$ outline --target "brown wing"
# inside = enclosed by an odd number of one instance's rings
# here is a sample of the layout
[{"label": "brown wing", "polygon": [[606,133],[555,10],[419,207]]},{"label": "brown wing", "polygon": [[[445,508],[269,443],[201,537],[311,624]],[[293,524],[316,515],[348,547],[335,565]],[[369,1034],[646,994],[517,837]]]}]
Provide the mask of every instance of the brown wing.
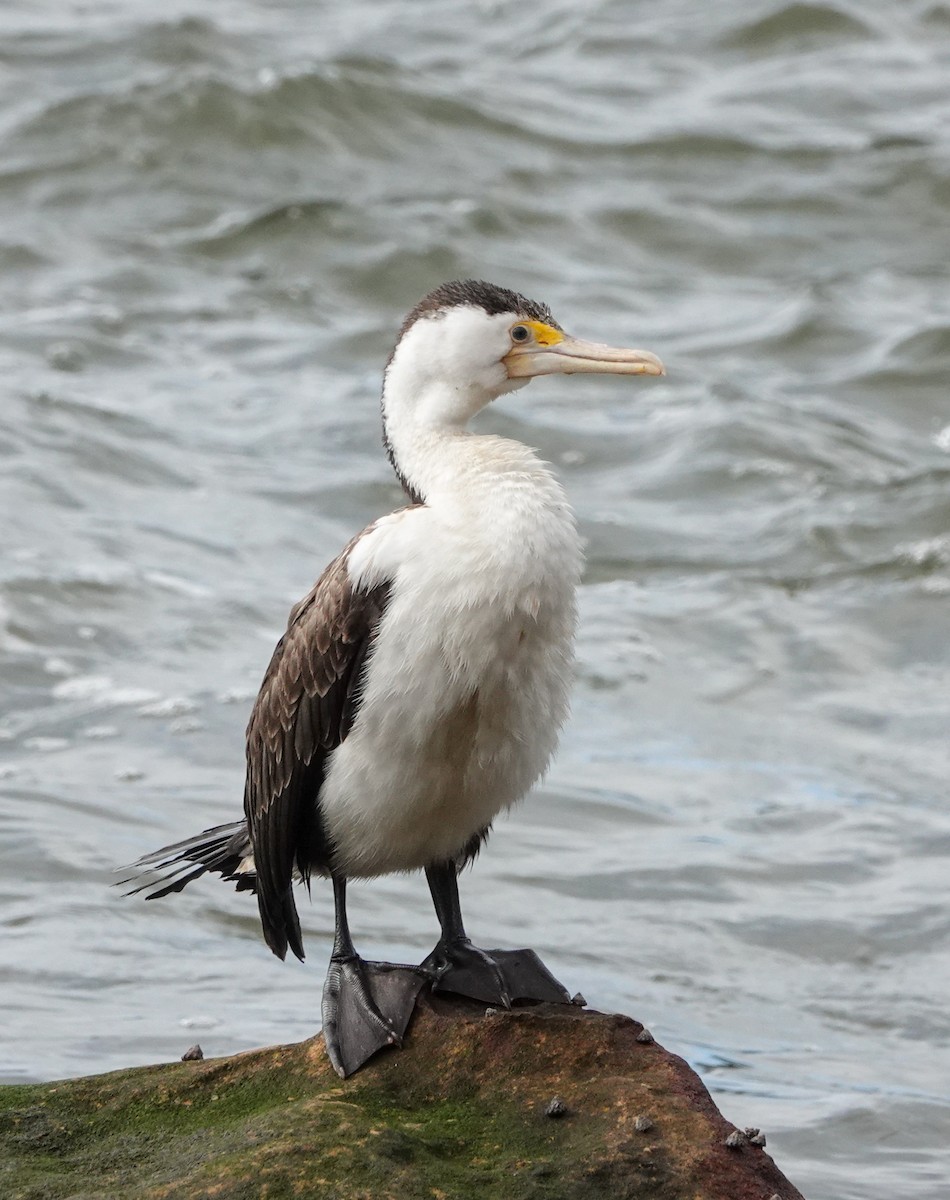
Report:
[{"label": "brown wing", "polygon": [[388,582],[365,592],[351,588],[346,563],[356,539],[329,565],[308,595],[291,612],[287,630],[274,651],[247,726],[245,808],[254,853],[259,907],[265,940],[274,953],[284,959],[288,945],[301,960],[304,956],[300,928],[292,890],[294,864],[308,882],[311,869],[329,869],[331,852],[320,818],[319,796],[329,755],[347,736],[359,703],[363,668],[389,595]]}]

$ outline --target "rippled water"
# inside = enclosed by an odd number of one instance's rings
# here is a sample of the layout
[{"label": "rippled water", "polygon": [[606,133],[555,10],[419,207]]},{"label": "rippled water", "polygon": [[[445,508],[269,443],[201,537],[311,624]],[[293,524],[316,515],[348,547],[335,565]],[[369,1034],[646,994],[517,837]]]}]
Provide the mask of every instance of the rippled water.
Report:
[{"label": "rippled water", "polygon": [[[549,780],[497,833],[462,888],[472,932],[485,941],[531,944],[596,1006],[631,1012],[696,1065],[732,1121],[764,1127],[778,1162],[812,1200],[946,1196],[950,1118],[950,816],[946,805],[950,578],[950,73],[950,6],[944,3],[544,4],[355,3],[319,10],[301,0],[181,0],[75,5],[9,1],[0,14],[0,513],[0,924],[0,1074],[7,1080],[85,1073],[177,1056],[198,1036],[210,1055],[307,1036],[315,1029],[332,916],[325,888],[304,913],[311,962],[280,965],[260,942],[253,903],[211,881],[164,905],[122,900],[109,886],[115,864],[239,812],[245,714],[287,610],[353,530],[401,499],[378,445],[378,375],[405,309],[442,279],[476,274],[539,296],[579,335],[649,346],[668,362],[667,381],[545,380],[500,403],[483,424],[542,448],[570,488],[590,547],[574,717]],[[433,943],[436,925],[420,878],[391,878],[355,888],[352,915],[366,953],[418,959]]]}]

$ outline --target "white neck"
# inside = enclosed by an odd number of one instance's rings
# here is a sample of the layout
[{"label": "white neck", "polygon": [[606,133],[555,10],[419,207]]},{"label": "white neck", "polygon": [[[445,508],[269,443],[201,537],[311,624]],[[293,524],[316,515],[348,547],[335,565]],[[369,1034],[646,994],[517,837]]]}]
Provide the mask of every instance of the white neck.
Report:
[{"label": "white neck", "polygon": [[[480,437],[467,431],[468,420],[498,396],[521,387],[527,380],[508,380],[506,368],[496,359],[487,365],[461,364],[440,359],[438,337],[445,327],[437,322],[420,322],[398,346],[385,372],[382,402],[385,440],[397,473],[413,497],[431,503],[438,497],[457,493],[470,466],[478,462],[483,473],[489,466],[484,450],[501,439]],[[467,382],[453,385],[445,381],[454,377]],[[533,459],[530,451],[522,447],[523,454]]]}]

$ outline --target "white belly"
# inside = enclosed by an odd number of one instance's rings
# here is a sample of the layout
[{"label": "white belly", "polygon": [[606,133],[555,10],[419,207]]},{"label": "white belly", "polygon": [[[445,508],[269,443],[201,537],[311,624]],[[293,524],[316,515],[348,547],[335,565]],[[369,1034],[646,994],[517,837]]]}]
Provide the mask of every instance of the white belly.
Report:
[{"label": "white belly", "polygon": [[417,868],[456,856],[471,838],[526,793],[547,767],[568,709],[577,580],[582,559],[572,517],[567,509],[549,522],[543,545],[504,536],[500,550],[497,524],[489,546],[484,533],[447,526],[425,509],[403,514],[402,529],[396,532],[401,563],[371,658],[359,713],[347,740],[334,752],[319,800],[325,827],[334,845],[338,869],[351,876],[368,876]]}]

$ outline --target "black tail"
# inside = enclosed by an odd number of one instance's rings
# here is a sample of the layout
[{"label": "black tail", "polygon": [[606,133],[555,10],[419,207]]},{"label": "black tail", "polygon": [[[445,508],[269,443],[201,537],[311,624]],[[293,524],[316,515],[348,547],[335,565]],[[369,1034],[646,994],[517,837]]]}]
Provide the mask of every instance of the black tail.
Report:
[{"label": "black tail", "polygon": [[208,872],[220,874],[224,880],[236,882],[236,890],[256,892],[257,877],[253,867],[252,850],[246,822],[242,821],[217,826],[143,857],[126,869],[131,872],[120,884],[136,881],[145,876],[159,875],[157,879],[148,880],[125,894],[134,895],[160,884],[145,897],[150,900],[180,891],[193,880]]}]

